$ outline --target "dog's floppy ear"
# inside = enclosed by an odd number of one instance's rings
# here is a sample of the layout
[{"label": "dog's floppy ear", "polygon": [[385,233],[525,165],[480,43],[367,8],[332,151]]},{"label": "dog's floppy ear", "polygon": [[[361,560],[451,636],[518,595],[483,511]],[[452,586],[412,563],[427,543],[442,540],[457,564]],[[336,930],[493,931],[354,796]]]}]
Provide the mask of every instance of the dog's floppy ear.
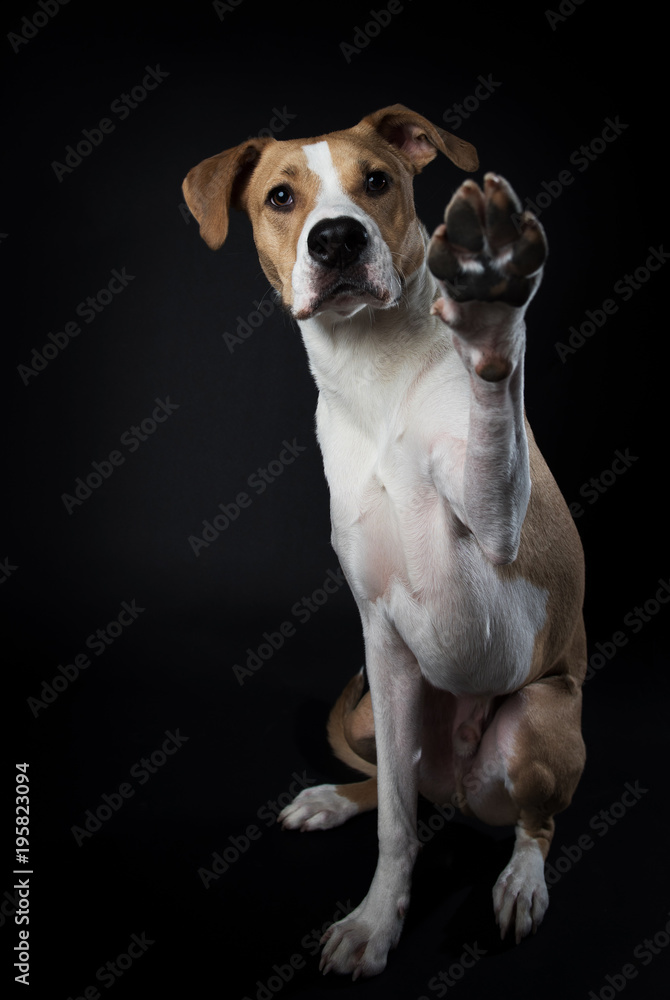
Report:
[{"label": "dog's floppy ear", "polygon": [[433,124],[425,118],[399,103],[382,109],[367,116],[356,126],[359,130],[373,129],[395,148],[410,165],[410,169],[416,174],[437,155],[438,150],[450,158],[458,167],[469,172],[475,171],[479,165],[476,149],[469,143]]},{"label": "dog's floppy ear", "polygon": [[240,198],[244,185],[268,142],[274,141],[270,137],[250,139],[233,148],[206,159],[189,171],[182,185],[182,190],[188,207],[200,225],[200,234],[211,249],[218,249],[226,239],[230,207],[241,208]]}]

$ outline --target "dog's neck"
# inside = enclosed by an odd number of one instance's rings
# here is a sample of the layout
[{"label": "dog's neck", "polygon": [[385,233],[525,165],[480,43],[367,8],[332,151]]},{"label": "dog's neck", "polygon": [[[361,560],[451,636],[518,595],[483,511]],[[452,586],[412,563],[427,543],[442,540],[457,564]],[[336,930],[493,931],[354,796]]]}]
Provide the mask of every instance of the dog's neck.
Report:
[{"label": "dog's neck", "polygon": [[[320,393],[326,402],[337,402],[346,406],[348,401],[360,403],[361,387],[375,394],[385,388],[385,395],[403,392],[399,382],[422,367],[420,357],[429,355],[437,347],[448,347],[445,324],[429,312],[438,292],[435,280],[424,263],[406,281],[399,305],[384,310],[365,307],[349,318],[343,318],[332,312],[325,312],[314,318],[299,322],[311,369]],[[413,354],[417,359],[417,365],[408,365],[407,360]]]}]

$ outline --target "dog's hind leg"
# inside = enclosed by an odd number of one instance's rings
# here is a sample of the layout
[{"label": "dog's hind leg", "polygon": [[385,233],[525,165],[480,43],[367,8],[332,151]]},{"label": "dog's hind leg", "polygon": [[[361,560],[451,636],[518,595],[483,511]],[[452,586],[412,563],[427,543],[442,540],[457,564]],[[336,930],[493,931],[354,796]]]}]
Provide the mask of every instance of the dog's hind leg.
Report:
[{"label": "dog's hind leg", "polygon": [[468,810],[483,821],[494,825],[514,823],[516,830],[515,848],[509,863],[500,875],[493,890],[494,911],[503,937],[511,930],[518,942],[537,927],[542,920],[549,902],[544,866],[555,829],[554,816],[569,804],[584,767],[585,751],[581,731],[581,682],[586,662],[585,636],[580,622],[567,656],[558,661],[555,675],[539,679],[504,699],[485,735],[463,781]]},{"label": "dog's hind leg", "polygon": [[305,831],[328,829],[340,825],[352,816],[377,808],[376,752],[370,694],[364,694],[364,678],[361,670],[350,680],[332,710],[328,722],[328,739],[336,756],[351,767],[370,776],[367,780],[339,785],[327,784],[305,789],[281,812],[278,818],[284,828]]}]

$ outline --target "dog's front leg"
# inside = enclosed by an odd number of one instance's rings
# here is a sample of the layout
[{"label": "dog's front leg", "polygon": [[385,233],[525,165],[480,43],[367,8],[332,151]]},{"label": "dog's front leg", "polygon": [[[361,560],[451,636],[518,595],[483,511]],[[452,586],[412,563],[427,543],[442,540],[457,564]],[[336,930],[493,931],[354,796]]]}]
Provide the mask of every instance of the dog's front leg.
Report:
[{"label": "dog's front leg", "polygon": [[523,407],[523,358],[525,347],[525,309],[538,287],[547,250],[543,229],[531,213],[523,213],[516,195],[502,178],[487,173],[483,193],[474,181],[465,181],[446,208],[445,223],[435,231],[427,259],[445,294],[433,307],[452,330],[454,344],[468,372],[470,383],[469,429],[460,489],[455,497],[452,483],[442,484],[460,517],[476,538],[488,559],[497,564],[514,561],[530,494],[529,458]]},{"label": "dog's front leg", "polygon": [[379,854],[377,867],[367,896],[351,914],[329,928],[323,938],[325,945],[320,966],[324,974],[330,970],[353,974],[354,979],[379,973],[385,968],[389,949],[397,945],[408,905],[412,869],[420,845],[417,834],[417,807],[423,684],[418,664],[406,646],[387,623],[378,619],[368,622],[365,628],[366,662],[374,715],[378,775],[378,820]]}]

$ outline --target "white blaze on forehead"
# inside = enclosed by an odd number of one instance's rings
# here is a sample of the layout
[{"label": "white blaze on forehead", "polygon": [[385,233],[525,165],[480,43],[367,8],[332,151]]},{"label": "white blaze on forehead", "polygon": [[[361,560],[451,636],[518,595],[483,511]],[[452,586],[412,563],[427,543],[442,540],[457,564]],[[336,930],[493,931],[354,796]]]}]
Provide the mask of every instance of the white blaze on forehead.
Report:
[{"label": "white blaze on forehead", "polygon": [[353,204],[344,191],[336,168],[333,161],[328,141],[324,140],[319,142],[302,146],[309,169],[319,177],[321,181],[318,202],[328,204],[336,203],[343,200],[348,202],[353,208]]},{"label": "white blaze on forehead", "polygon": [[321,221],[345,216],[356,220],[363,225],[368,235],[366,271],[367,277],[375,286],[391,289],[394,302],[400,294],[400,286],[393,269],[391,255],[377,224],[350,196],[343,186],[340,175],[333,160],[331,149],[327,140],[302,145],[308,168],[319,178],[319,188],[312,207],[304,221],[297,243],[296,258],[292,273],[293,303],[294,312],[299,314],[318,295],[324,269],[311,259],[308,244],[308,236],[314,226]]},{"label": "white blaze on forehead", "polygon": [[298,243],[306,243],[306,236],[313,225],[323,219],[345,216],[358,220],[365,227],[371,239],[381,241],[381,234],[375,222],[350,196],[343,186],[340,174],[334,162],[328,141],[324,140],[302,146],[309,170],[318,176],[320,182],[318,192],[311,211],[306,220]]}]

